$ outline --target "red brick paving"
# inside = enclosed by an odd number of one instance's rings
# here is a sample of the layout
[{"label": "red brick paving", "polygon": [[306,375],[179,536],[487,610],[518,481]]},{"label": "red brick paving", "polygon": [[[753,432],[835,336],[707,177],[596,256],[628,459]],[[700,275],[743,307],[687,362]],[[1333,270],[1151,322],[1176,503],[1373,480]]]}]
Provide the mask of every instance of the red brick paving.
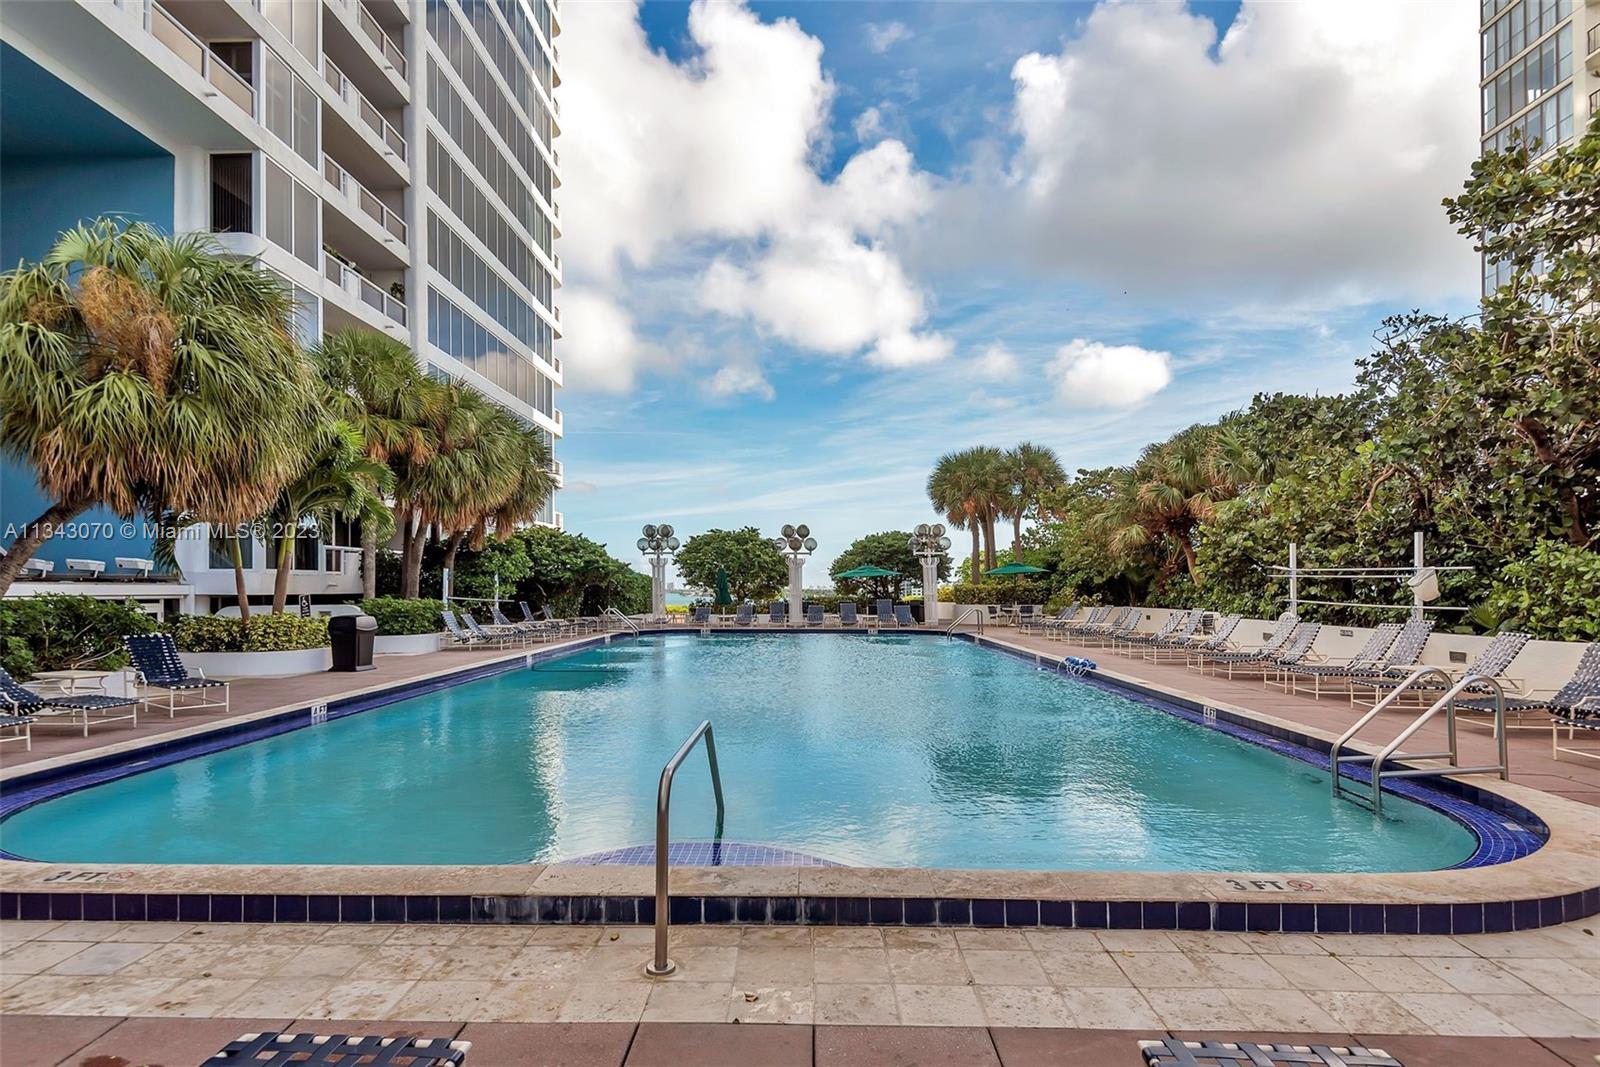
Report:
[{"label": "red brick paving", "polygon": [[[877,1027],[729,1024],[365,1023],[347,1020],[315,1020],[290,1027],[325,1034],[422,1034],[473,1041],[468,1067],[1140,1067],[1138,1040],[1165,1038],[1166,1032],[960,1027]],[[137,1065],[196,1066],[240,1034],[274,1028],[269,1021],[244,1019],[114,1018],[21,1015],[0,1018],[0,1062],[7,1067],[131,1067]],[[1355,1035],[1356,1042],[1386,1050],[1408,1067],[1593,1067],[1600,1040]],[[1183,1032],[1184,1037],[1298,1043],[1347,1044],[1352,1038],[1337,1035],[1208,1033]]]}]

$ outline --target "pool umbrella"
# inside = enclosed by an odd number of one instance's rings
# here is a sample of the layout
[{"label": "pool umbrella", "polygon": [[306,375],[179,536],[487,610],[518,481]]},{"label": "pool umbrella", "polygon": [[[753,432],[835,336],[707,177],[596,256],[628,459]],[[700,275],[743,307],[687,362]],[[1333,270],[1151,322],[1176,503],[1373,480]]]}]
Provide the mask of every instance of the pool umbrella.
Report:
[{"label": "pool umbrella", "polygon": [[[897,572],[873,565],[865,565],[841,573],[835,576],[836,580],[856,580],[889,579],[901,577]],[[874,587],[878,591],[882,591],[882,587]]]},{"label": "pool umbrella", "polygon": [[715,606],[719,608],[727,605],[731,605],[732,601],[729,589],[727,574],[725,568],[719,567],[716,573]]},{"label": "pool umbrella", "polygon": [[1011,563],[986,571],[986,576],[1016,576],[1026,574],[1045,573],[1045,568],[1019,563]]}]

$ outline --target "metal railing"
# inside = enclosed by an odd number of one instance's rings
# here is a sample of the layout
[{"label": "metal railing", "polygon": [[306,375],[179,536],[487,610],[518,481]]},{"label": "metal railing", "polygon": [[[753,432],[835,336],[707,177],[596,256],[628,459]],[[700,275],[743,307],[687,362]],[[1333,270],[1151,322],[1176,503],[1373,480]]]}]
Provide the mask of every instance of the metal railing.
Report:
[{"label": "metal railing", "polygon": [[1592,55],[1600,51],[1600,23],[1589,27],[1587,31],[1586,39],[1587,45],[1587,54]]},{"label": "metal railing", "polygon": [[324,277],[338,285],[342,290],[376,310],[403,327],[407,322],[407,312],[404,304],[353,268],[324,251],[323,257],[324,263],[323,271]]},{"label": "metal railing", "polygon": [[357,21],[361,28],[378,48],[387,62],[393,65],[402,79],[406,76],[407,64],[402,50],[383,30],[375,18],[365,6],[357,3]]},{"label": "metal railing", "polygon": [[609,606],[605,609],[604,617],[609,618],[614,617],[633,632],[634,636],[637,637],[641,634],[639,628],[629,617],[613,606]]},{"label": "metal railing", "polygon": [[201,75],[207,83],[251,116],[255,116],[255,91],[250,82],[212,54],[207,45],[156,0],[118,0],[117,6],[124,8],[140,20],[144,28],[187,66]]},{"label": "metal railing", "polygon": [[[1381,815],[1383,780],[1387,778],[1411,778],[1451,774],[1458,775],[1497,772],[1503,781],[1509,778],[1508,747],[1505,726],[1505,697],[1502,685],[1494,678],[1479,674],[1469,674],[1457,681],[1440,667],[1424,666],[1413,672],[1336,740],[1330,753],[1331,791],[1335,799],[1345,792],[1340,784],[1340,767],[1345,764],[1370,763],[1373,812]],[[1495,699],[1495,734],[1498,740],[1498,765],[1460,767],[1455,701],[1462,691],[1473,685],[1486,685],[1493,690]],[[1341,750],[1372,720],[1425,677],[1436,677],[1443,682],[1445,693],[1417,717],[1376,755],[1355,754],[1342,756]],[[1399,747],[1442,710],[1446,716],[1446,750],[1439,752],[1399,753]],[[1398,757],[1409,760],[1444,759],[1449,763],[1444,767],[1408,768],[1385,771],[1382,764]]]},{"label": "metal railing", "polygon": [[673,973],[677,966],[668,957],[668,931],[670,915],[669,876],[669,834],[671,790],[674,774],[703,737],[708,760],[716,805],[715,839],[720,840],[723,832],[725,808],[711,720],[704,720],[665,765],[661,774],[658,788],[655,849],[655,926],[653,959],[645,967],[645,974],[654,977],[664,977]]},{"label": "metal railing", "polygon": [[357,207],[375,221],[389,234],[403,243],[406,239],[408,230],[406,222],[385,203],[328,155],[323,155],[323,170],[325,179],[337,188],[348,204]]},{"label": "metal railing", "polygon": [[953,621],[945,630],[946,635],[953,634],[963,621],[974,614],[978,615],[978,630],[981,635],[987,612],[983,606],[974,605],[969,607],[957,615]]},{"label": "metal railing", "polygon": [[324,54],[321,65],[324,78],[341,100],[353,107],[363,122],[403,160],[407,158],[408,142],[342,71]]}]

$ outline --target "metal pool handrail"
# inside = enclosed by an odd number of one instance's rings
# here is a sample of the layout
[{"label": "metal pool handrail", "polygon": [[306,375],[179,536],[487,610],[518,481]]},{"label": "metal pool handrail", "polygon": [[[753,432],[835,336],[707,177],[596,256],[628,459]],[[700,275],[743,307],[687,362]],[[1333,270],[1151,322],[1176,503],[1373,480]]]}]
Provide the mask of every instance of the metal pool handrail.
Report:
[{"label": "metal pool handrail", "polygon": [[[1397,687],[1354,723],[1335,741],[1330,753],[1331,792],[1336,799],[1341,793],[1339,768],[1344,763],[1369,762],[1373,757],[1364,755],[1342,756],[1341,751],[1361,730],[1381,712],[1400,698],[1404,692],[1422,678],[1431,675],[1437,675],[1448,688],[1454,681],[1447,672],[1437,666],[1423,666],[1412,672]],[[1448,756],[1453,754],[1448,752],[1437,755]]]},{"label": "metal pool handrail", "polygon": [[946,635],[952,634],[966,618],[974,614],[978,615],[978,631],[982,634],[986,610],[983,606],[974,605],[961,612],[945,630]]},{"label": "metal pool handrail", "polygon": [[665,765],[661,774],[658,789],[655,849],[655,927],[653,960],[645,966],[645,974],[654,977],[663,977],[674,973],[676,964],[668,958],[669,892],[669,826],[671,790],[674,774],[700,740],[704,738],[716,804],[716,839],[720,840],[723,830],[725,808],[711,720],[704,720]]},{"label": "metal pool handrail", "polygon": [[605,610],[605,616],[608,617],[614,616],[630,629],[633,631],[635,637],[641,636],[639,628],[629,617],[613,606],[608,606]]},{"label": "metal pool handrail", "polygon": [[[1409,778],[1448,774],[1462,775],[1469,774],[1497,773],[1502,780],[1508,780],[1508,745],[1505,724],[1505,696],[1503,686],[1495,678],[1480,674],[1469,674],[1456,683],[1436,702],[1419,716],[1373,759],[1372,768],[1374,813],[1381,813],[1381,786],[1384,778]],[[1499,764],[1460,768],[1457,761],[1456,721],[1455,700],[1463,690],[1474,684],[1487,685],[1493,689],[1495,700],[1495,732],[1498,744]],[[1446,714],[1450,766],[1444,768],[1418,768],[1384,771],[1381,766],[1396,753],[1400,746],[1442,708]]]}]

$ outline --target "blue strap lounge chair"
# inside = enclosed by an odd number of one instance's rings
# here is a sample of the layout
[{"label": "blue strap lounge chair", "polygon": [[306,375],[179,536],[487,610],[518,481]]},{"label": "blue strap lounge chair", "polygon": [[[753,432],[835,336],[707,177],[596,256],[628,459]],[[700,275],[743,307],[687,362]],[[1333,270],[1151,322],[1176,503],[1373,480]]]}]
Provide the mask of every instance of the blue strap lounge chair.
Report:
[{"label": "blue strap lounge chair", "polygon": [[812,604],[807,606],[805,620],[808,627],[814,626],[819,627],[823,626],[825,621],[824,611],[822,605],[818,604]]},{"label": "blue strap lounge chair", "polygon": [[450,647],[455,648],[476,647],[483,643],[477,636],[464,628],[454,612],[448,609],[443,609],[440,614],[448,633],[452,640]]},{"label": "blue strap lounge chair", "polygon": [[[124,640],[136,672],[136,686],[140,698],[150,709],[165,708],[169,713],[169,718],[175,717],[176,711],[221,708],[225,714],[231,705],[228,682],[204,678],[203,671],[191,674],[182,662],[172,636],[164,633],[128,635]],[[165,696],[164,704],[152,699],[152,694]],[[221,700],[214,699],[220,690]]]},{"label": "blue strap lounge chair", "polygon": [[1218,663],[1238,662],[1269,661],[1276,659],[1292,638],[1298,625],[1298,618],[1293,612],[1284,612],[1278,618],[1272,631],[1265,635],[1260,645],[1253,649],[1239,649],[1231,648],[1220,650],[1205,648],[1196,651],[1189,659],[1188,666],[1203,673],[1209,668],[1215,673]]},{"label": "blue strap lounge chair", "polygon": [[860,625],[857,606],[853,601],[843,601],[838,606],[839,622],[841,627],[856,627]]},{"label": "blue strap lounge chair", "polygon": [[470,611],[461,611],[460,617],[467,630],[477,638],[480,643],[506,646],[513,643],[526,644],[528,635],[514,631],[492,631],[480,624]]},{"label": "blue strap lounge chair", "polygon": [[895,619],[896,625],[903,627],[913,627],[917,625],[911,614],[909,606],[904,604],[895,605]]},{"label": "blue strap lounge chair", "polygon": [[749,626],[753,624],[754,620],[754,616],[753,605],[745,601],[737,606],[734,623],[741,626]]},{"label": "blue strap lounge chair", "polygon": [[438,1037],[397,1036],[391,1037],[268,1031],[244,1033],[202,1063],[202,1067],[235,1064],[259,1067],[288,1067],[297,1063],[313,1067],[319,1064],[360,1064],[381,1067],[462,1067],[473,1044],[469,1041]]},{"label": "blue strap lounge chair", "polygon": [[[1577,729],[1600,733],[1600,641],[1586,646],[1571,677],[1563,686],[1546,696],[1506,697],[1505,704],[1507,713],[1518,717],[1527,712],[1548,711],[1551,717],[1552,735],[1552,758],[1558,760],[1560,752],[1600,759],[1600,752],[1560,745],[1560,731],[1565,728],[1570,745]],[[1473,697],[1457,701],[1457,712],[1494,712],[1493,697]]]},{"label": "blue strap lounge chair", "polygon": [[31,726],[35,720],[33,716],[25,714],[0,713],[0,744],[17,741],[24,742],[25,750],[31,751]]},{"label": "blue strap lounge chair", "polygon": [[879,626],[890,625],[893,620],[893,608],[892,601],[887,599],[880,599],[876,601],[876,616]]},{"label": "blue strap lounge chair", "polygon": [[707,605],[697,605],[692,608],[691,619],[692,624],[699,626],[706,626],[710,624],[710,607]]},{"label": "blue strap lounge chair", "polygon": [[491,607],[491,617],[494,625],[502,631],[543,638],[548,637],[548,629],[537,625],[524,622],[513,622],[496,604]]},{"label": "blue strap lounge chair", "polygon": [[776,600],[770,603],[769,610],[769,624],[774,625],[784,625],[787,621],[787,602]]},{"label": "blue strap lounge chair", "polygon": [[1300,692],[1303,684],[1308,684],[1312,696],[1317,697],[1327,685],[1337,683],[1363,672],[1381,668],[1383,661],[1402,629],[1401,623],[1387,623],[1377,626],[1359,651],[1347,660],[1309,662],[1310,658],[1277,673],[1270,683],[1289,691]]},{"label": "blue strap lounge chair", "polygon": [[83,734],[87,738],[90,726],[120,721],[128,721],[137,727],[138,699],[105,695],[73,694],[47,698],[24,687],[0,666],[0,729],[17,729],[22,735],[0,738],[4,741],[23,739],[31,751],[31,725],[56,725],[46,720],[59,718],[68,725],[81,726]]}]

